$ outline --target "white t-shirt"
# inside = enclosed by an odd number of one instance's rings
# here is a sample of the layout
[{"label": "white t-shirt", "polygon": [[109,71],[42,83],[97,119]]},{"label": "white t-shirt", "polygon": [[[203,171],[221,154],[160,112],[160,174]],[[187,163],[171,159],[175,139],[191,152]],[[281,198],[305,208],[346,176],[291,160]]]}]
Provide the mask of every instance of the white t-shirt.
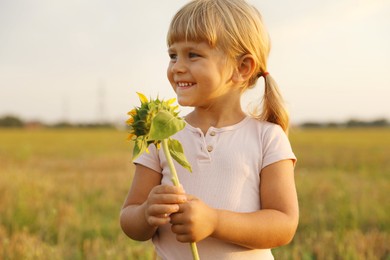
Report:
[{"label": "white t-shirt", "polygon": [[[292,159],[295,164],[296,158],[291,148],[290,142],[280,126],[268,122],[260,121],[250,117],[246,118],[237,124],[221,128],[210,127],[205,136],[200,129],[187,124],[183,130],[171,137],[180,141],[183,146],[184,152],[192,168],[192,174],[174,161],[180,182],[187,194],[191,194],[197,197],[213,208],[223,209],[238,212],[253,212],[261,209],[259,194],[260,180],[260,172],[266,166],[285,159]],[[200,259],[241,259],[245,260],[256,259],[274,259],[270,249],[261,250],[257,249],[253,250],[209,237],[197,243]],[[160,257],[169,260],[184,260],[192,258],[189,244],[178,242],[170,228],[170,223],[159,228],[152,240]],[[141,164],[163,174],[162,184],[171,184],[169,168],[162,149],[157,150],[153,144],[149,148],[150,153],[144,153],[133,162]]]}]

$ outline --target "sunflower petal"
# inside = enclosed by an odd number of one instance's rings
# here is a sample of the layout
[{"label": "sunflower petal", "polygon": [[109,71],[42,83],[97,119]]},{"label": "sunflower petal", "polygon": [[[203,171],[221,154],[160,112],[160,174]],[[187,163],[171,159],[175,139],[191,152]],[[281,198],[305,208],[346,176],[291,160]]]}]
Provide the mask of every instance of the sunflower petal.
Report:
[{"label": "sunflower petal", "polygon": [[128,115],[135,116],[137,114],[137,110],[135,108],[133,109],[126,114]]},{"label": "sunflower petal", "polygon": [[140,99],[141,103],[148,103],[148,100],[145,95],[141,94],[143,93],[136,92],[138,95]]},{"label": "sunflower petal", "polygon": [[126,122],[127,125],[130,125],[134,123],[134,118],[132,117],[130,117]]},{"label": "sunflower petal", "polygon": [[131,141],[135,135],[136,134],[130,133],[129,134],[127,138],[127,141]]},{"label": "sunflower petal", "polygon": [[176,98],[172,98],[168,100],[167,99],[167,104],[170,105],[172,105],[176,100]]}]

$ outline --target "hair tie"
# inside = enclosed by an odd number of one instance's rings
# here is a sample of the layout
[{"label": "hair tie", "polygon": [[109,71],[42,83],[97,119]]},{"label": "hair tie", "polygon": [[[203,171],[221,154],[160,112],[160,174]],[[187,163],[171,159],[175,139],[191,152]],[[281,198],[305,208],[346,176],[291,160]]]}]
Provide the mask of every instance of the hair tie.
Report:
[{"label": "hair tie", "polygon": [[257,74],[257,76],[258,78],[263,77],[265,78],[268,74],[269,76],[269,72],[261,72]]}]

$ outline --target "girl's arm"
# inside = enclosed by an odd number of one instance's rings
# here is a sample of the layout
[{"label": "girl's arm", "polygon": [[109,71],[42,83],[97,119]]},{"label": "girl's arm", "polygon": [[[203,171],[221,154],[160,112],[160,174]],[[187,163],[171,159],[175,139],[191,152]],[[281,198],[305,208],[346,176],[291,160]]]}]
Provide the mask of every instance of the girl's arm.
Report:
[{"label": "girl's arm", "polygon": [[[298,203],[295,185],[293,164],[291,160],[285,160],[270,165],[264,168],[261,173],[261,182],[260,191],[261,205],[262,209],[258,211],[250,213],[240,213],[223,210],[212,209],[196,198],[190,198],[188,202],[180,205],[180,209],[178,213],[174,214],[171,221],[174,224],[172,229],[177,235],[177,239],[182,242],[189,242],[198,241],[208,236],[227,241],[250,248],[272,248],[290,243],[295,233],[298,223],[299,214]],[[191,216],[179,213],[191,212]]]},{"label": "girl's arm", "polygon": [[133,239],[142,241],[150,239],[154,234],[159,226],[168,223],[170,219],[169,214],[176,212],[179,208],[178,203],[183,203],[186,199],[183,188],[165,185],[160,185],[161,181],[161,174],[142,165],[136,165],[136,169],[131,188],[123,205],[120,215],[120,221],[121,227],[126,235]]}]

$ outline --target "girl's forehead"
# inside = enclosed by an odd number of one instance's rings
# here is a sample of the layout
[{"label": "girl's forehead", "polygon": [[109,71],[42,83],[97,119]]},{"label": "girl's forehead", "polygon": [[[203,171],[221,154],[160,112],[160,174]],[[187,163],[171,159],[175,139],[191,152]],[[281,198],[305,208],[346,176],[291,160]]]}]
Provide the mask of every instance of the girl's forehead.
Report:
[{"label": "girl's forehead", "polygon": [[209,50],[217,50],[217,48],[212,47],[208,42],[204,41],[191,41],[181,40],[183,41],[178,41],[174,42],[169,46],[168,50],[181,49],[190,49]]}]

